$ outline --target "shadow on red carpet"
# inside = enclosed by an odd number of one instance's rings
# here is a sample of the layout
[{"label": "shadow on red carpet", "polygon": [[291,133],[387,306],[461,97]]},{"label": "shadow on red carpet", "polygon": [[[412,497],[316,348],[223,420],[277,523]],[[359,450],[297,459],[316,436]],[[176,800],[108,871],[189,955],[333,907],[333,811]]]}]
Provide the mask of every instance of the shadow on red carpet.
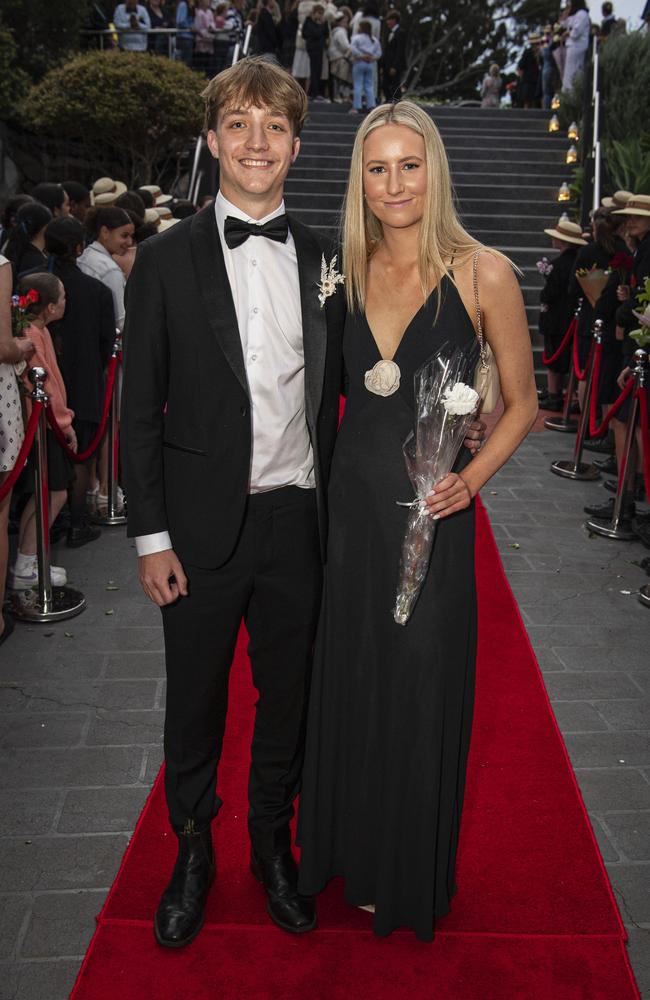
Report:
[{"label": "shadow on red carpet", "polygon": [[288,1000],[307,996],[312,1000],[346,1000],[366,995],[374,1000],[630,1000],[638,995],[624,945],[626,936],[539,670],[501,565],[485,510],[479,502],[477,509],[477,577],[479,597],[479,646],[476,708],[457,868],[458,891],[450,914],[438,923],[433,944],[419,943],[407,929],[380,941],[370,931],[371,916],[344,904],[340,879],[333,882],[319,900],[319,930],[298,939],[275,928],[266,917],[263,893],[248,871],[245,793],[255,695],[242,634],[233,668],[229,717],[218,788],[225,803],[214,829],[219,873],[208,903],[206,926],[192,945],[176,953],[159,948],[153,939],[152,916],[173,863],[176,845],[168,830],[161,775],[157,778],[102,913],[70,1000]]}]

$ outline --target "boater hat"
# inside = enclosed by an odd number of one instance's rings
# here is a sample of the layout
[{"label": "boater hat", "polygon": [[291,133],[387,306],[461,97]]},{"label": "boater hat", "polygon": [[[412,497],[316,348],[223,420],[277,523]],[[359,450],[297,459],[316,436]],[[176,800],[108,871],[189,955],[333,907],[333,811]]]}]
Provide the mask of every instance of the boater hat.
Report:
[{"label": "boater hat", "polygon": [[625,190],[618,190],[610,197],[606,197],[602,198],[601,203],[602,206],[609,209],[620,209],[625,207],[629,199],[633,197],[633,193]]},{"label": "boater hat", "polygon": [[627,202],[623,208],[617,210],[612,214],[620,214],[640,216],[650,217],[650,195],[633,195]]},{"label": "boater hat", "polygon": [[172,195],[162,193],[161,188],[157,185],[141,185],[141,189],[150,192],[154,200],[154,205],[156,206],[165,205],[173,200]]},{"label": "boater hat", "polygon": [[544,229],[544,232],[548,235],[562,241],[583,246],[588,243],[582,236],[582,231],[579,225],[570,221],[564,216],[562,216],[554,229]]},{"label": "boater hat", "polygon": [[109,177],[101,177],[95,181],[92,187],[90,198],[93,205],[112,205],[119,196],[127,191],[127,187],[125,183],[114,180]]},{"label": "boater hat", "polygon": [[145,214],[144,219],[145,223],[152,223],[158,226],[161,220],[161,216],[155,208],[145,208]]}]

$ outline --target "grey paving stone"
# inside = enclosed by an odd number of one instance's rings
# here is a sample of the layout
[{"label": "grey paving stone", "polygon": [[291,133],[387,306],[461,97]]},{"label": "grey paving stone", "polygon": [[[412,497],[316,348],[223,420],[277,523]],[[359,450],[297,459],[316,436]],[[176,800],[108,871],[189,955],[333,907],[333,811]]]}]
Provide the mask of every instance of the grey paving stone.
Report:
[{"label": "grey paving stone", "polygon": [[132,831],[146,800],[148,789],[142,786],[119,788],[74,789],[67,792],[57,828],[60,833],[97,833],[128,832]]},{"label": "grey paving stone", "polygon": [[[5,960],[12,957],[16,952],[24,921],[31,907],[31,898],[27,896],[0,896],[0,959]],[[2,891],[6,887],[2,886]]]},{"label": "grey paving stone", "polygon": [[532,625],[527,628],[528,633],[534,648],[538,645],[550,646],[554,648],[583,643],[587,645],[599,644],[609,649],[616,649],[619,644],[629,643],[636,640],[643,641],[645,629],[640,626],[606,626],[591,623],[555,624],[549,625]]},{"label": "grey paving stone", "polygon": [[143,781],[146,787],[150,787],[157,776],[163,762],[163,753],[162,748],[153,747],[148,749],[146,767]]},{"label": "grey paving stone", "polygon": [[37,714],[23,712],[15,717],[4,715],[0,716],[0,747],[60,747],[73,746],[79,743],[86,723],[87,713],[60,714],[42,713]]},{"label": "grey paving stone", "polygon": [[34,683],[24,689],[31,695],[30,711],[61,711],[71,708],[99,709],[104,708],[153,708],[157,689],[156,680],[137,680],[114,680],[98,682],[81,681],[68,683]]},{"label": "grey paving stone", "polygon": [[15,789],[0,791],[0,837],[15,836],[31,836],[45,834],[51,830],[62,798],[60,790],[45,789]]},{"label": "grey paving stone", "polygon": [[633,968],[636,981],[642,998],[650,998],[650,928],[640,928],[628,925],[626,928],[628,936],[627,947],[628,955]]},{"label": "grey paving stone", "polygon": [[614,769],[604,768],[591,770],[577,767],[575,773],[587,809],[598,814],[618,810],[650,809],[650,786],[639,771],[629,768]]},{"label": "grey paving stone", "polygon": [[[77,653],[101,654],[119,651],[138,651],[161,652],[163,648],[162,630],[158,627],[100,627],[84,626],[82,616],[73,622],[50,626],[53,633],[50,643],[53,654],[60,653],[63,647],[72,646]],[[71,638],[65,637],[65,631],[70,631]]]},{"label": "grey paving stone", "polygon": [[604,822],[613,842],[629,859],[637,861],[650,861],[650,811],[631,811],[629,812],[608,812],[604,817]]},{"label": "grey paving stone", "polygon": [[602,856],[604,861],[618,861],[620,856],[603,828],[601,821],[593,815],[588,816]]},{"label": "grey paving stone", "polygon": [[29,697],[23,693],[18,684],[14,682],[2,682],[0,685],[0,712],[7,712],[16,713],[24,710],[29,702]]},{"label": "grey paving stone", "polygon": [[634,671],[629,674],[629,675],[637,685],[642,693],[650,697],[650,673],[646,672],[645,673]]},{"label": "grey paving stone", "polygon": [[[103,669],[104,657],[87,654],[74,655],[67,652],[63,655],[53,655],[49,649],[35,651],[30,643],[28,648],[26,643],[11,651],[12,656],[0,661],[0,681],[12,681],[16,683],[52,680],[56,681],[91,680],[99,677]],[[20,638],[20,632],[15,640]]]},{"label": "grey paving stone", "polygon": [[25,958],[45,958],[68,957],[77,958],[84,954],[95,928],[95,917],[99,913],[105,897],[105,892],[91,891],[77,891],[64,893],[46,893],[35,898],[30,922],[22,945],[21,956]]},{"label": "grey paving stone", "polygon": [[79,962],[74,960],[24,961],[0,966],[0,1000],[67,1000],[78,972]]},{"label": "grey paving stone", "polygon": [[129,653],[125,652],[118,654],[110,654],[107,658],[105,669],[105,676],[112,679],[123,678],[127,679],[146,678],[160,678],[165,676],[164,654],[156,652],[152,653],[148,652]]},{"label": "grey paving stone", "polygon": [[592,700],[605,698],[636,699],[640,697],[638,689],[631,679],[624,674],[613,672],[604,672],[574,673],[568,670],[562,673],[545,678],[545,683],[551,700],[555,701]]},{"label": "grey paving stone", "polygon": [[142,749],[137,747],[117,747],[113,748],[90,747],[78,749],[63,750],[57,749],[22,749],[11,751],[3,751],[0,755],[0,787],[19,789],[29,787],[41,788],[66,786],[73,787],[132,784],[138,781],[143,755]]},{"label": "grey paving stone", "polygon": [[559,659],[551,648],[540,646],[534,652],[540,669],[545,672],[565,671],[564,665]]},{"label": "grey paving stone", "polygon": [[644,730],[650,730],[650,698],[644,698],[639,695],[636,701],[628,699],[624,700],[610,700],[598,702],[598,709],[609,724],[616,729]]},{"label": "grey paving stone", "polygon": [[596,646],[591,644],[558,646],[553,647],[556,654],[569,670],[585,672],[592,671],[630,671],[633,667],[636,672],[645,668],[650,671],[650,656],[647,650],[647,645],[640,642],[631,644],[629,640],[621,646],[611,647]]},{"label": "grey paving stone", "polygon": [[3,860],[7,870],[3,879],[5,891],[21,892],[65,889],[109,887],[117,870],[128,841],[124,835],[112,835],[91,836],[53,836],[23,840],[5,839],[2,846]]},{"label": "grey paving stone", "polygon": [[158,744],[162,743],[164,717],[164,711],[137,711],[107,712],[102,711],[96,715],[91,724],[85,740],[87,745],[95,745]]},{"label": "grey paving stone", "polygon": [[627,731],[619,732],[612,731],[605,733],[575,734],[567,734],[565,742],[574,767],[601,767],[624,766],[636,767],[650,764],[650,733]]},{"label": "grey paving stone", "polygon": [[593,706],[586,702],[579,701],[563,702],[554,701],[551,705],[562,734],[604,731],[608,730],[607,724]]},{"label": "grey paving stone", "polygon": [[607,869],[625,924],[650,924],[650,865],[642,863],[607,863]]}]

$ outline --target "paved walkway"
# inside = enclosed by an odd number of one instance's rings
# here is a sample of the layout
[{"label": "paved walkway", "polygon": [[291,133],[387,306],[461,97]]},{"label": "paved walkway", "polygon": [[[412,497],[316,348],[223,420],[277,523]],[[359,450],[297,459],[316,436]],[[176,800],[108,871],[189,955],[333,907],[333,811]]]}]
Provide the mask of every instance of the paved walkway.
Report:
[{"label": "paved walkway", "polygon": [[[159,614],[139,592],[134,548],[121,528],[107,530],[98,542],[79,550],[58,552],[73,583],[87,595],[89,608],[80,618],[54,626],[17,626],[17,634],[0,651],[0,832],[3,863],[0,879],[0,1000],[65,1000],[94,929],[94,922],[160,762],[164,674]],[[483,492],[507,571],[544,674],[545,680],[630,936],[630,955],[643,995],[650,998],[650,658],[647,653],[650,611],[638,603],[633,592],[648,578],[638,564],[649,554],[639,543],[620,543],[588,537],[583,527],[582,503],[606,496],[600,485],[562,481],[549,473],[550,460],[570,455],[572,439],[548,432],[531,435],[519,452]]]}]

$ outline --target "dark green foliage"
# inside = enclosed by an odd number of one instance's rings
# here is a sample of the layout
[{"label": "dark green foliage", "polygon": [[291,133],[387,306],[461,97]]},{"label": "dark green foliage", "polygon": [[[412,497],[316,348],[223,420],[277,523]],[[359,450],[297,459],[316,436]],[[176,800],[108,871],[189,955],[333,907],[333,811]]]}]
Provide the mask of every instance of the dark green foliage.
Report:
[{"label": "dark green foliage", "polygon": [[203,106],[201,94],[205,79],[178,62],[145,54],[110,51],[86,53],[48,72],[40,83],[32,87],[22,104],[24,120],[33,131],[65,140],[80,139],[86,150],[88,159],[114,162],[120,166],[122,178],[130,184],[156,182],[161,172],[201,130]]},{"label": "dark green foliage", "polygon": [[29,78],[18,64],[18,51],[11,33],[0,22],[0,119],[4,120],[13,116],[18,101],[29,85]]},{"label": "dark green foliage", "polygon": [[650,194],[650,134],[644,133],[639,136],[606,143],[605,150],[606,167],[612,190],[629,190],[636,194]]},{"label": "dark green foliage", "polygon": [[4,25],[11,31],[18,50],[19,65],[34,80],[39,79],[47,69],[60,62],[79,48],[80,31],[88,25],[93,5],[92,0],[2,0],[1,15]]}]

